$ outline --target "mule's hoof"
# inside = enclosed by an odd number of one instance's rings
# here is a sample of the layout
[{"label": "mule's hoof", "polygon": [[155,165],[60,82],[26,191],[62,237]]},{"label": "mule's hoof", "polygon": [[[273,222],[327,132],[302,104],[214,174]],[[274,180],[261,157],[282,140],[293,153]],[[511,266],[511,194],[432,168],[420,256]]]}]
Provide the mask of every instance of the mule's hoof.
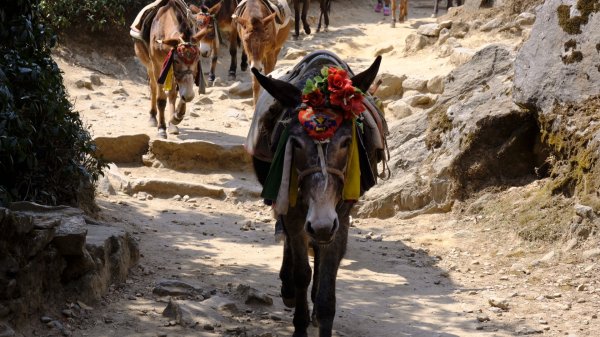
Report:
[{"label": "mule's hoof", "polygon": [[248,69],[248,65],[246,64],[242,64],[240,67],[242,71],[246,71]]},{"label": "mule's hoof", "polygon": [[232,71],[230,71],[228,75],[228,79],[232,81],[236,79],[236,72]]},{"label": "mule's hoof", "polygon": [[179,134],[179,129],[176,125],[170,124],[168,128],[168,132],[175,135]]},{"label": "mule's hoof", "polygon": [[148,119],[148,125],[151,127],[157,127],[158,125],[156,117],[152,116]]},{"label": "mule's hoof", "polygon": [[158,137],[163,139],[167,139],[167,134],[165,129],[163,128],[162,128],[158,130]]},{"label": "mule's hoof", "polygon": [[329,30],[327,26],[324,28],[324,32],[329,32]]},{"label": "mule's hoof", "polygon": [[282,297],[282,300],[285,306],[289,308],[294,308],[296,305],[296,299],[294,298],[288,298]]},{"label": "mule's hoof", "polygon": [[311,33],[311,31],[310,26],[306,25],[302,27],[304,28],[304,30],[307,35],[310,35]]},{"label": "mule's hoof", "polygon": [[299,38],[299,33],[298,35],[294,34],[293,36],[293,40],[297,41]]},{"label": "mule's hoof", "polygon": [[395,28],[396,26],[396,25],[395,21],[392,21],[391,26],[391,28]]},{"label": "mule's hoof", "polygon": [[177,114],[173,115],[170,121],[170,124],[175,125],[176,125],[180,124],[183,119],[183,115],[180,116],[180,115],[176,113]]}]

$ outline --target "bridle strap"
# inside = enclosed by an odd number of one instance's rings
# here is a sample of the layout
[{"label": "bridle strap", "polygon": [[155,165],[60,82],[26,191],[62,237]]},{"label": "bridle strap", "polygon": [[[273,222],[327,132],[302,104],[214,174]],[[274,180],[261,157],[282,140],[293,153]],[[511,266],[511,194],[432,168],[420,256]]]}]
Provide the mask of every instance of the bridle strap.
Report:
[{"label": "bridle strap", "polygon": [[[320,166],[316,166],[304,170],[304,171],[298,173],[298,181],[300,181],[305,177],[308,175],[322,171],[322,169]],[[328,167],[326,167],[326,171],[330,174],[332,174],[338,177],[344,182],[345,178],[344,172],[340,170],[334,168]]]}]

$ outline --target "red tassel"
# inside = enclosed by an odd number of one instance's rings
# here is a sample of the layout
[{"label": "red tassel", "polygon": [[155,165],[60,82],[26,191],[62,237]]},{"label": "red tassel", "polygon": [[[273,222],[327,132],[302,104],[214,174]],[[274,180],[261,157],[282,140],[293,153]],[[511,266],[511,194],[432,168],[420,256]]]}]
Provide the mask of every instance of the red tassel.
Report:
[{"label": "red tassel", "polygon": [[175,49],[171,49],[168,54],[163,63],[163,66],[160,74],[158,79],[157,80],[158,84],[164,84],[166,79],[169,72],[169,70],[173,62],[174,55],[173,51]]}]

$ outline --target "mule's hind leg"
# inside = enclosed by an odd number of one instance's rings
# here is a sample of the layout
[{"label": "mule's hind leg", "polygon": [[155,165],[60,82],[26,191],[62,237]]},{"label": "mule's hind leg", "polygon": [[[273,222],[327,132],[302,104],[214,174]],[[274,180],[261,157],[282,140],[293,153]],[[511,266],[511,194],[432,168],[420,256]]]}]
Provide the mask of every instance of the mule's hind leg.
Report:
[{"label": "mule's hind leg", "polygon": [[228,78],[230,80],[235,80],[236,76],[237,66],[237,57],[238,37],[237,28],[234,26],[229,36],[229,42],[230,64]]},{"label": "mule's hind leg", "polygon": [[310,0],[303,0],[303,5],[301,17],[303,28],[306,34],[309,35],[311,34],[311,30],[309,25],[307,21],[307,16],[309,8]]},{"label": "mule's hind leg", "polygon": [[[282,283],[281,290],[281,294],[284,305],[289,308],[293,308],[296,306],[295,283],[294,285],[293,269],[294,265],[292,252],[290,244],[290,240],[286,234],[286,238],[284,242],[284,249],[282,265],[280,271],[279,276]],[[284,221],[283,218],[279,220]]]},{"label": "mule's hind leg", "polygon": [[296,41],[299,37],[299,33],[300,17],[300,0],[295,0],[293,1],[294,11],[294,26],[295,30],[293,36]]}]

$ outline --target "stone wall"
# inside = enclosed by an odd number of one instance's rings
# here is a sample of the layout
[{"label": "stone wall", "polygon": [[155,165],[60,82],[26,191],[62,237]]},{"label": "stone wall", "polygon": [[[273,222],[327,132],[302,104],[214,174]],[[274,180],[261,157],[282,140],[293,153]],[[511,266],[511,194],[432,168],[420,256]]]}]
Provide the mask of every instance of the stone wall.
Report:
[{"label": "stone wall", "polygon": [[139,251],[137,245],[131,236],[123,230],[106,224],[100,224],[86,217],[80,209],[63,206],[50,207],[24,202],[11,204],[10,209],[0,207],[0,290],[0,335],[12,328],[17,328],[28,322],[31,316],[46,311],[51,311],[58,305],[64,304],[66,298],[92,304],[106,293],[110,284],[125,281],[129,269],[139,260]]}]

